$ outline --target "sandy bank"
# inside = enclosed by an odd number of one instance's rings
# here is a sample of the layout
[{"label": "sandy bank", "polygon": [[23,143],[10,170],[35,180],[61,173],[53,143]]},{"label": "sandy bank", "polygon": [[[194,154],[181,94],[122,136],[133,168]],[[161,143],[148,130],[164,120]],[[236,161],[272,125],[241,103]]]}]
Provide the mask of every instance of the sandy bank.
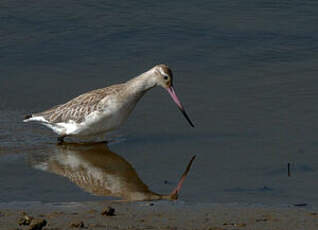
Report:
[{"label": "sandy bank", "polygon": [[[83,228],[81,229],[208,229],[212,230],[239,229],[258,229],[256,230],[268,229],[272,230],[279,229],[299,230],[300,229],[318,229],[318,211],[316,210],[300,207],[271,207],[234,204],[217,204],[189,205],[179,201],[175,202],[168,201],[127,203],[123,202],[105,201],[101,202],[67,203],[51,203],[47,204],[37,203],[22,203],[0,204],[0,229],[45,229],[50,230]],[[114,215],[109,216],[102,211],[109,206],[115,209]]]}]

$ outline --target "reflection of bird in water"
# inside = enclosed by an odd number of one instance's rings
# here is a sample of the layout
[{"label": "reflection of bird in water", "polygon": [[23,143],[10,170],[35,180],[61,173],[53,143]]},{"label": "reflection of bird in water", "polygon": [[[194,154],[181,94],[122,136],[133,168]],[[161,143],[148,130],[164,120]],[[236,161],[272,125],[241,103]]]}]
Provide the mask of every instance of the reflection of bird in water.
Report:
[{"label": "reflection of bird in water", "polygon": [[152,192],[140,179],[132,165],[122,157],[110,151],[104,143],[97,144],[68,144],[58,145],[56,150],[57,150],[55,155],[51,155],[45,162],[34,162],[34,167],[61,175],[66,177],[83,189],[88,192],[96,195],[118,197],[124,200],[135,201],[151,200],[170,199],[176,199],[181,188],[183,182],[194,158],[191,161],[188,166],[186,171],[178,184],[171,194],[163,195]]},{"label": "reflection of bird in water", "polygon": [[64,104],[58,105],[46,111],[25,116],[25,122],[36,121],[52,129],[59,136],[58,139],[61,143],[66,136],[73,136],[80,137],[95,136],[118,128],[128,117],[141,97],[149,90],[156,86],[160,86],[166,89],[192,127],[193,124],[187,115],[173,88],[173,80],[172,71],[165,65],[157,65],[148,71],[124,83],[114,85],[104,88],[91,91],[81,95],[71,100]]}]

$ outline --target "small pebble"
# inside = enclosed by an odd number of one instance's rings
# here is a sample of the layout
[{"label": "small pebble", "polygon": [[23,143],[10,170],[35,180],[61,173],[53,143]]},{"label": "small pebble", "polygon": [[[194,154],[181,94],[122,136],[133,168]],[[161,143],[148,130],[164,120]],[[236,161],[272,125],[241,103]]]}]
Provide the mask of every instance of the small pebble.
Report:
[{"label": "small pebble", "polygon": [[115,216],[115,209],[111,207],[107,207],[109,208],[105,208],[102,212],[101,215],[111,216]]},{"label": "small pebble", "polygon": [[83,221],[79,221],[77,222],[72,222],[70,225],[71,228],[84,228],[84,222]]},{"label": "small pebble", "polygon": [[30,225],[32,220],[33,220],[33,217],[32,216],[28,216],[25,214],[24,216],[19,219],[18,223],[20,226],[23,225]]},{"label": "small pebble", "polygon": [[29,230],[41,230],[45,225],[46,227],[47,221],[44,219],[33,219],[30,226]]}]

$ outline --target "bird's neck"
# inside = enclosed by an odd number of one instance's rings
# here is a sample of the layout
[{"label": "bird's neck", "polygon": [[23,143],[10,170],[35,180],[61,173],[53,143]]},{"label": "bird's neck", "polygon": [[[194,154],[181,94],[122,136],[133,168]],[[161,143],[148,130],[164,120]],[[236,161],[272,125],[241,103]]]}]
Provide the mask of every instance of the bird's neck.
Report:
[{"label": "bird's neck", "polygon": [[150,89],[156,86],[155,77],[152,70],[150,70],[126,82],[127,86],[127,90],[131,93],[137,95],[139,94],[142,95],[148,91]]}]

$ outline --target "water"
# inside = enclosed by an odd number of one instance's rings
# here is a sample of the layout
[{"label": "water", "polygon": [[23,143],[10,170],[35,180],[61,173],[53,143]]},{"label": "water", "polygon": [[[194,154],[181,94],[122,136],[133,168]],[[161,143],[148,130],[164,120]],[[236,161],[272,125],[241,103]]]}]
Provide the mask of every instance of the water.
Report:
[{"label": "water", "polygon": [[[29,1],[23,4],[12,0],[0,2],[0,62],[1,66],[0,87],[0,202],[21,201],[79,201],[111,198],[94,196],[65,177],[38,169],[33,162],[38,158],[44,162],[57,154],[63,154],[55,144],[55,136],[45,128],[20,122],[25,114],[44,110],[89,90],[124,81],[160,63],[167,63],[174,72],[176,90],[196,127],[190,127],[162,89],[152,89],[140,102],[124,127],[109,136],[116,141],[108,146],[110,151],[124,158],[135,170],[141,181],[156,193],[169,193],[174,187],[191,157],[196,153],[197,157],[182,189],[180,199],[189,202],[239,202],[273,204],[285,204],[306,203],[314,206],[318,205],[317,193],[318,143],[316,136],[318,128],[317,117],[318,52],[317,1],[284,1],[161,1],[156,3],[127,1],[106,2],[96,1]],[[287,176],[287,163],[291,163],[291,177]]]}]

